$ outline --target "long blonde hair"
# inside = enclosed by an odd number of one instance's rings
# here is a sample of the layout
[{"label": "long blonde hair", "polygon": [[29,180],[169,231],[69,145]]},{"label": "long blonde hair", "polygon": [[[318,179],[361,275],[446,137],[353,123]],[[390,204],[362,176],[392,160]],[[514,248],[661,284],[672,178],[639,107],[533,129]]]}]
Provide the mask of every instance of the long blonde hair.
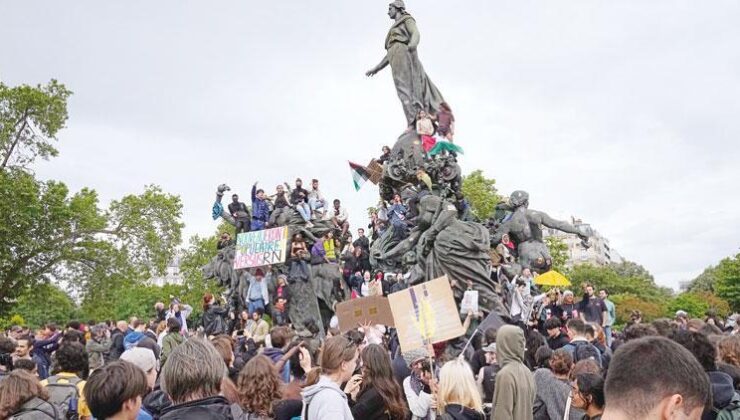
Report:
[{"label": "long blonde hair", "polygon": [[452,404],[458,404],[482,413],[483,411],[481,397],[471,369],[467,362],[461,359],[455,359],[445,364],[440,371],[440,378],[438,392],[438,405],[440,412],[444,412],[446,406]]}]

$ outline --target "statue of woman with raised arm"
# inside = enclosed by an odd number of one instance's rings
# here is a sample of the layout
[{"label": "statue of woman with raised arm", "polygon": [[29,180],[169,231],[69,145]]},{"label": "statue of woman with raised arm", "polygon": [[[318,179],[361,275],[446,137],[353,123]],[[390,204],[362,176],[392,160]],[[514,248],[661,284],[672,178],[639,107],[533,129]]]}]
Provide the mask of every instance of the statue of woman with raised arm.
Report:
[{"label": "statue of woman with raised arm", "polygon": [[395,21],[389,31],[385,43],[387,54],[379,64],[365,74],[370,77],[374,75],[390,64],[396,89],[402,104],[408,125],[412,124],[418,113],[422,109],[431,114],[435,114],[444,100],[442,95],[436,87],[427,76],[417,54],[417,48],[420,40],[420,36],[414,18],[406,11],[404,1],[396,0],[389,5],[388,16]]}]

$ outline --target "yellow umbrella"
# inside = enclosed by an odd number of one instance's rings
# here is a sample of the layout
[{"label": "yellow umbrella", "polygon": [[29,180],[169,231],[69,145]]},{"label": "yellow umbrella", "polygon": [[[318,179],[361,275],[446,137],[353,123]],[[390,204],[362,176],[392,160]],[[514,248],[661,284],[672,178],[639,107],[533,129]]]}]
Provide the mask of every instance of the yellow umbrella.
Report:
[{"label": "yellow umbrella", "polygon": [[540,285],[554,286],[559,287],[563,287],[570,286],[571,283],[565,276],[558,272],[553,270],[547,272],[538,276],[534,279],[534,283]]}]

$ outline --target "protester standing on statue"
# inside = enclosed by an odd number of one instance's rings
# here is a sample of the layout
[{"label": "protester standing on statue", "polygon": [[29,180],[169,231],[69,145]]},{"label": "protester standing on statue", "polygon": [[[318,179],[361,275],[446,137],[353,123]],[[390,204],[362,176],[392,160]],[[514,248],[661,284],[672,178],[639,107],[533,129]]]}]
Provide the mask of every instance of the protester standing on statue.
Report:
[{"label": "protester standing on statue", "polygon": [[256,181],[252,188],[251,194],[252,202],[252,215],[251,230],[253,231],[266,229],[269,219],[269,207],[265,198],[264,190],[256,188],[258,183]]},{"label": "protester standing on statue", "polygon": [[408,126],[412,126],[419,110],[424,110],[432,115],[437,113],[444,99],[439,91],[426,74],[418,56],[417,50],[420,40],[420,36],[415,20],[406,10],[405,3],[401,0],[396,0],[389,5],[388,16],[395,21],[389,31],[385,41],[386,55],[377,66],[366,72],[366,76],[372,77],[390,64],[395,86],[406,117]]}]

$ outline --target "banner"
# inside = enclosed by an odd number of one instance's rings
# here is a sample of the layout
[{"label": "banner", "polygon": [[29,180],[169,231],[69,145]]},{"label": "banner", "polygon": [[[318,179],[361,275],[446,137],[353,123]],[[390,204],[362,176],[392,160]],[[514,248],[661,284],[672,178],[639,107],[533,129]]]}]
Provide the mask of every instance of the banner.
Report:
[{"label": "banner", "polygon": [[264,266],[283,263],[286,259],[288,236],[288,229],[285,225],[284,227],[241,233],[237,234],[236,249],[236,253],[234,261],[234,269],[239,269]]},{"label": "banner", "polygon": [[394,321],[390,308],[388,298],[381,296],[371,296],[347,301],[337,304],[336,309],[336,314],[339,321],[339,328],[342,333],[358,327],[358,324],[363,324],[369,322],[374,325],[378,324],[393,327]]},{"label": "banner", "polygon": [[452,290],[447,275],[437,279],[423,283],[396,293],[390,294],[388,297],[402,352],[406,352],[425,347],[430,343],[435,343],[456,338],[464,334],[458,308],[455,302]]}]

